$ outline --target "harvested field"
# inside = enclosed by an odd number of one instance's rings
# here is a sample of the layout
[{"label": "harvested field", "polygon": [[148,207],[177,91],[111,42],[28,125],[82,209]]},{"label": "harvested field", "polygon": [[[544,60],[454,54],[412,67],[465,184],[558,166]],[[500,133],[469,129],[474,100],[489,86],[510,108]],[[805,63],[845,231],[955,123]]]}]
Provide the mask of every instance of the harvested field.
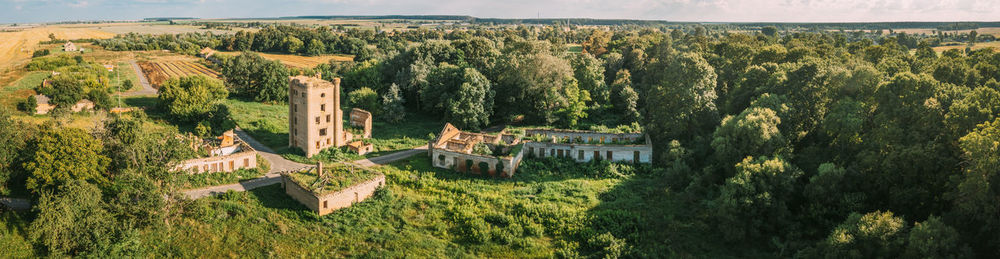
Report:
[{"label": "harvested field", "polygon": [[[342,62],[353,61],[353,55],[334,54],[315,56],[304,56],[285,54],[256,53],[268,59],[281,61],[283,65],[299,68],[313,68],[320,64],[324,64],[329,62],[332,60]],[[232,56],[240,55],[240,52],[217,52],[218,54],[222,54]]]},{"label": "harvested field", "polygon": [[[989,47],[996,49],[1000,49],[1000,41],[995,41],[993,42],[977,43],[971,48],[974,50],[981,49]],[[945,46],[934,47],[933,49],[939,53],[951,49],[957,49],[961,51],[966,49],[967,45],[963,43],[957,45]]]},{"label": "harvested field", "polygon": [[15,32],[0,32],[0,52],[0,70],[4,70],[22,65],[30,59],[32,52],[39,48],[38,43],[42,41],[49,41],[48,35],[52,34],[57,38],[63,40],[90,39],[100,39],[114,37],[113,33],[83,28],[69,28],[54,26],[45,26],[43,27],[37,27]]},{"label": "harvested field", "polygon": [[213,78],[219,78],[220,74],[217,72],[208,68],[203,65],[188,61],[176,60],[170,61],[138,62],[139,65],[149,80],[151,84],[157,87],[165,81],[170,78],[182,77],[198,75],[204,75]]}]

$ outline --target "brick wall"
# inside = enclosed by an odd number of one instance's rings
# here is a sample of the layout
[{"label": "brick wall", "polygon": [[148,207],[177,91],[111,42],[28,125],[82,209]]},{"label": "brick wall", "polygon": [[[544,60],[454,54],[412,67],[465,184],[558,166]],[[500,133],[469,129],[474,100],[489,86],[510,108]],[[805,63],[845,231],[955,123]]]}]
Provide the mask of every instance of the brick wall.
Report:
[{"label": "brick wall", "polygon": [[380,173],[373,179],[351,186],[339,191],[322,195],[317,197],[314,193],[303,188],[290,179],[288,176],[282,176],[282,182],[287,194],[321,216],[331,213],[337,209],[349,207],[354,204],[363,201],[372,196],[377,189],[385,185],[385,176]]}]

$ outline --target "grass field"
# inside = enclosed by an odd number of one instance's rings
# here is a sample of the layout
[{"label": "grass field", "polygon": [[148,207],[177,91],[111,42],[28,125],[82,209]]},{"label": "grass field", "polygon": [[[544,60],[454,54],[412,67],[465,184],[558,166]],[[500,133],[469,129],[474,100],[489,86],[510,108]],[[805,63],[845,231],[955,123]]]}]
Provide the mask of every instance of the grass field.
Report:
[{"label": "grass field", "polygon": [[[933,28],[921,28],[917,29],[895,29],[894,32],[905,32],[908,34],[928,34],[928,35],[936,33],[937,30]],[[977,33],[981,35],[985,35],[989,34],[1000,37],[1000,27],[984,27],[976,29]],[[947,33],[952,33],[967,34],[972,30],[950,30],[948,31],[941,31]]]},{"label": "grass field", "polygon": [[42,26],[15,32],[0,32],[0,52],[0,69],[7,69],[21,65],[31,58],[31,53],[39,48],[38,43],[42,41],[49,41],[48,34],[53,34],[57,39],[68,40],[98,38],[111,38],[115,34],[107,32],[92,29],[82,28],[71,28],[56,26]]},{"label": "grass field", "polygon": [[[316,56],[304,56],[285,54],[258,53],[263,57],[268,59],[281,61],[285,65],[300,68],[313,68],[320,64],[324,64],[330,62],[331,60],[343,62],[354,60],[352,55],[333,54]],[[240,55],[240,52],[225,52],[221,51],[216,53],[232,56]]]}]

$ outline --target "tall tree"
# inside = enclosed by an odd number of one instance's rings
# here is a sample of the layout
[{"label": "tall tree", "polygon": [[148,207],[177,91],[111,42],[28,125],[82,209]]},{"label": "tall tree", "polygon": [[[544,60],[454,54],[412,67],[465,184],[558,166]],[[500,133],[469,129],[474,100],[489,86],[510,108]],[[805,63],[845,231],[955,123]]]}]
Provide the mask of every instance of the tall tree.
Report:
[{"label": "tall tree", "polygon": [[193,76],[189,77],[175,78],[167,80],[161,87],[158,99],[159,105],[167,109],[170,114],[181,120],[192,121],[198,120],[203,116],[210,112],[216,102],[227,97],[228,92],[221,82],[204,76]]},{"label": "tall tree", "polygon": [[83,130],[74,128],[64,128],[62,129],[52,129],[41,133],[30,148],[31,158],[25,162],[24,167],[30,175],[26,183],[26,187],[36,193],[46,190],[51,190],[75,180],[101,184],[107,184],[107,170],[111,160],[102,154],[104,146],[96,139]]},{"label": "tall tree", "polygon": [[645,119],[647,129],[653,137],[659,141],[679,140],[684,143],[711,130],[718,121],[718,117],[715,102],[716,96],[715,92],[716,76],[712,67],[698,54],[690,53],[686,53],[670,57],[666,60],[658,60],[650,65],[647,82],[649,83],[648,89],[645,93],[646,99],[646,110]]}]

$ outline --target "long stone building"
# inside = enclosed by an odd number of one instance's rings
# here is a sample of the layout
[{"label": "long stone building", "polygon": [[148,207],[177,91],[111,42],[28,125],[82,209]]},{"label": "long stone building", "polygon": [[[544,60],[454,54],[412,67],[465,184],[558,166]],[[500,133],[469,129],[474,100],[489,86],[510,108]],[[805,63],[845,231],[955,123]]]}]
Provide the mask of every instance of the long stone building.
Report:
[{"label": "long stone building", "polygon": [[[291,77],[289,85],[289,146],[300,148],[308,158],[319,153],[326,148],[345,146],[355,139],[355,135],[344,129],[343,120],[343,112],[340,107],[340,79],[336,78],[331,82],[323,80],[318,73],[316,76],[299,76]],[[371,136],[370,113],[365,112],[368,116],[369,123],[364,132],[358,136],[359,140],[363,136]]]},{"label": "long stone building", "polygon": [[588,162],[594,160],[608,160],[616,162],[650,163],[652,158],[652,144],[648,136],[642,133],[604,133],[600,132],[552,129],[524,129],[524,137],[502,131],[496,134],[475,133],[462,131],[447,123],[438,136],[428,144],[428,152],[431,157],[433,166],[462,172],[483,173],[508,177],[513,175],[522,159],[529,157],[557,157],[571,159],[578,162]]}]

